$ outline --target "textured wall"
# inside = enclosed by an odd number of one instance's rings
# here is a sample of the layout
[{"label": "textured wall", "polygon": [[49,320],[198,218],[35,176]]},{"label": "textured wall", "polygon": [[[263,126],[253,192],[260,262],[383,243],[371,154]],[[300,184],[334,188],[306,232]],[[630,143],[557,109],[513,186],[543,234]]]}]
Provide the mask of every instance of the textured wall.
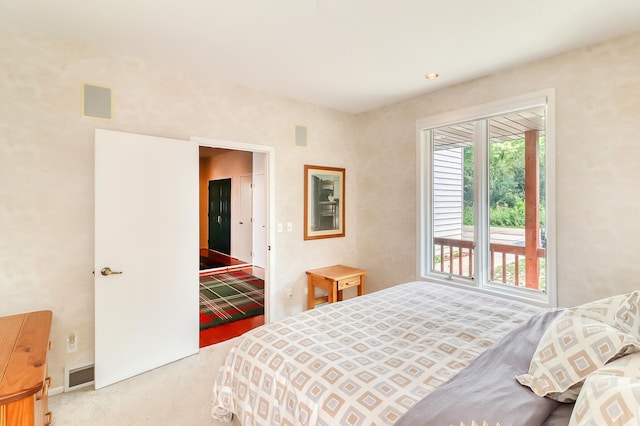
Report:
[{"label": "textured wall", "polygon": [[640,260],[636,247],[640,237],[640,222],[637,217],[640,207],[640,139],[637,127],[640,119],[640,32],[625,37],[520,66],[358,116],[360,166],[357,185],[361,200],[358,213],[359,266],[370,270],[369,289],[376,289],[414,279],[416,275],[416,129],[416,120],[433,115],[555,87],[556,103],[557,276],[558,302],[564,307],[639,288]]},{"label": "textured wall", "polygon": [[[420,118],[552,87],[557,89],[557,208],[558,288],[559,304],[567,306],[639,287],[635,279],[640,273],[634,242],[640,238],[638,185],[640,152],[636,127],[640,113],[640,33],[531,63],[361,115],[354,116],[226,84],[208,78],[186,75],[129,57],[115,55],[74,44],[0,31],[0,205],[0,315],[42,309],[54,310],[50,370],[56,387],[62,384],[63,366],[93,361],[93,134],[96,127],[185,139],[196,136],[276,146],[276,222],[294,223],[294,232],[275,233],[276,249],[274,319],[301,311],[305,305],[305,270],[341,262],[368,269],[368,291],[415,279],[416,263],[416,140],[415,121]],[[303,164],[346,167],[346,237],[305,242],[302,238]],[[108,122],[80,118],[80,91],[82,81],[114,88],[115,120]],[[294,147],[294,125],[308,125],[308,148]],[[65,354],[65,338],[71,330],[78,334],[79,352]],[[288,287],[295,288],[293,299],[285,298]]]},{"label": "textured wall", "polygon": [[[63,385],[63,367],[93,361],[94,295],[93,286],[94,128],[105,128],[188,140],[192,135],[275,147],[276,222],[293,222],[293,232],[275,233],[276,269],[272,304],[274,320],[305,309],[306,270],[339,262],[354,263],[356,250],[355,206],[359,198],[355,189],[357,160],[354,145],[354,119],[351,115],[189,75],[148,64],[134,58],[115,55],[71,43],[0,31],[0,161],[0,315],[50,308],[54,313],[50,370],[56,387]],[[347,168],[347,237],[320,241],[303,241],[303,165],[309,163]],[[114,120],[109,122],[81,118],[81,85],[84,81],[110,87],[114,90]],[[308,126],[308,147],[302,148],[294,146],[295,124]],[[66,354],[65,338],[72,330],[78,335],[78,352]],[[285,298],[288,287],[294,288],[293,298]]]}]

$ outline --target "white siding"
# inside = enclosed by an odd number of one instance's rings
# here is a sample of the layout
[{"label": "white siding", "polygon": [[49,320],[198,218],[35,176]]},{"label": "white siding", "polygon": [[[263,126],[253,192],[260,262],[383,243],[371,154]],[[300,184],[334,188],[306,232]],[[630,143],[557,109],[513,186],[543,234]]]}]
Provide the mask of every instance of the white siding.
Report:
[{"label": "white siding", "polygon": [[434,152],[434,162],[433,166],[434,176],[433,206],[434,216],[434,236],[438,237],[457,238],[461,238],[462,234],[463,210],[463,161],[462,148],[455,148],[451,149],[439,150]]}]

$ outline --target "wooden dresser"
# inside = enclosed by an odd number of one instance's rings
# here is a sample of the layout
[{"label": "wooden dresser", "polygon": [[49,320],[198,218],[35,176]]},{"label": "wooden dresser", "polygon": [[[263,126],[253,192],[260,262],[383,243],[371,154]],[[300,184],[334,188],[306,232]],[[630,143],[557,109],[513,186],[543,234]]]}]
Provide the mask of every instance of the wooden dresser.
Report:
[{"label": "wooden dresser", "polygon": [[48,411],[48,388],[50,384],[50,379],[47,375],[47,352],[50,346],[49,338],[52,316],[52,311],[38,311],[23,314],[0,317],[0,426],[15,426],[48,425],[52,423],[52,413]]}]

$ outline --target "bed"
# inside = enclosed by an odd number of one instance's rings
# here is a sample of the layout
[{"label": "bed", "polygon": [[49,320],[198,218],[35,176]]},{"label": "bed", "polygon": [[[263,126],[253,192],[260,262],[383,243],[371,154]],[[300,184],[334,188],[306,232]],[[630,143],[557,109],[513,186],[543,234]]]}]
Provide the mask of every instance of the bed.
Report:
[{"label": "bed", "polygon": [[[219,371],[213,387],[212,416],[220,421],[230,421],[234,415],[241,425],[396,425],[400,426],[482,424],[567,426],[575,399],[549,398],[560,393],[534,392],[532,383],[527,384],[525,378],[536,383],[534,361],[550,331],[560,320],[559,333],[570,329],[565,326],[567,313],[579,318],[585,312],[559,309],[544,309],[515,301],[433,283],[411,282],[341,302],[322,306],[258,328],[243,335],[229,353]],[[608,317],[614,323],[621,317],[628,322],[628,312],[636,309],[629,330],[640,330],[639,297],[627,299],[623,307],[607,310],[598,305],[586,317],[616,311]],[[634,337],[617,348],[622,349],[598,361],[602,364],[640,348],[640,341]]]}]

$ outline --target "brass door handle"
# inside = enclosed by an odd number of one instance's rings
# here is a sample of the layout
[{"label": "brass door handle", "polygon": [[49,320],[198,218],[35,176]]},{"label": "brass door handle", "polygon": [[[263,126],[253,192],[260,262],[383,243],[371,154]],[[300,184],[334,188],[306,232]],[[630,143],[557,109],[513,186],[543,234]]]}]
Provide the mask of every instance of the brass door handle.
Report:
[{"label": "brass door handle", "polygon": [[105,267],[101,269],[101,275],[106,276],[114,274],[122,274],[122,272],[118,271],[112,271],[111,268],[107,267]]}]

